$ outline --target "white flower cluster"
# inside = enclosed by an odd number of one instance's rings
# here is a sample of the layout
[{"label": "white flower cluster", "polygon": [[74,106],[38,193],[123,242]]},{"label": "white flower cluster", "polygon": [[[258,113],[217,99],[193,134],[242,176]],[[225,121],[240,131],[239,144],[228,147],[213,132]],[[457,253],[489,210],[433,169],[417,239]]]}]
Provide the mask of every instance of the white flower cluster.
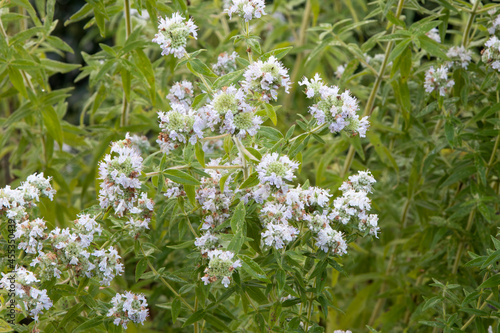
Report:
[{"label": "white flower cluster", "polygon": [[353,333],[349,330],[344,331],[342,330],[336,330],[332,333]]},{"label": "white flower cluster", "polygon": [[170,102],[171,105],[176,104],[181,104],[183,107],[188,108],[190,107],[193,101],[194,94],[193,86],[191,82],[184,80],[180,82],[175,82],[170,89],[169,93],[166,97]]},{"label": "white flower cluster", "polygon": [[198,113],[189,107],[186,107],[181,104],[171,104],[172,110],[167,112],[158,112],[158,116],[160,123],[159,127],[162,129],[156,142],[160,145],[161,150],[166,154],[175,149],[181,144],[189,141],[191,144],[195,144],[198,138],[203,138],[204,122],[199,116]]},{"label": "white flower cluster", "polygon": [[[63,229],[57,228],[51,231],[48,238],[55,253],[57,264],[61,268],[66,267],[73,270],[76,276],[96,277],[100,281],[101,285],[109,285],[112,279],[124,272],[123,264],[120,261],[121,258],[113,247],[109,247],[108,250],[91,250],[89,239],[93,239],[93,234],[102,232],[100,227],[96,226],[95,220],[84,215],[80,217],[79,221],[83,219],[88,219],[92,222],[86,224],[89,228],[86,235],[82,233],[82,227],[78,226],[80,222],[75,222],[76,228],[72,230],[68,228]],[[46,254],[39,252],[39,256],[33,260],[32,266],[40,265],[42,270],[48,275],[53,271],[46,272],[45,269],[52,269],[54,258],[54,254],[50,253]],[[60,271],[54,271],[54,276],[59,277]]]},{"label": "white flower cluster", "polygon": [[471,51],[467,50],[465,47],[461,46],[454,46],[449,49],[447,53],[448,58],[450,58],[450,61],[449,66],[452,67],[468,69],[467,68],[472,58],[471,57]]},{"label": "white flower cluster", "polygon": [[485,44],[485,48],[482,51],[482,61],[486,64],[490,66],[494,69],[500,72],[500,40],[496,36],[492,36]]},{"label": "white flower cluster", "polygon": [[202,254],[204,255],[211,250],[214,250],[217,246],[219,242],[219,241],[218,237],[214,236],[209,229],[206,233],[201,236],[196,238],[195,243],[194,241],[195,246],[199,248],[200,249]]},{"label": "white flower cluster", "polygon": [[351,96],[348,90],[340,94],[338,86],[328,86],[324,85],[320,77],[317,73],[312,80],[305,78],[298,84],[306,86],[306,94],[308,98],[314,98],[319,101],[309,108],[310,112],[316,119],[319,125],[327,124],[331,133],[337,133],[341,131],[345,131],[354,135],[359,134],[361,138],[366,136],[366,132],[369,126],[368,117],[363,117],[361,120],[356,113],[359,108],[356,98]]},{"label": "white flower cluster", "polygon": [[18,188],[13,189],[8,185],[4,188],[0,189],[0,215],[5,213],[7,218],[12,219],[18,222],[28,219],[26,209],[36,205],[36,202],[40,201],[40,197],[47,197],[52,201],[55,192],[50,183],[51,177],[44,178],[43,173],[38,174],[36,173],[29,176],[26,181],[21,184]]},{"label": "white flower cluster", "polygon": [[228,251],[216,250],[212,250],[207,253],[209,260],[208,266],[205,270],[205,275],[201,279],[205,285],[212,283],[220,279],[225,288],[229,286],[234,269],[241,267],[241,263],[240,260],[233,260],[234,253]]},{"label": "white flower cluster", "polygon": [[226,52],[222,52],[224,53],[219,54],[218,58],[217,63],[212,65],[213,72],[218,75],[221,76],[236,71],[237,67],[236,62],[236,57],[239,55],[235,52],[231,53],[233,54],[229,54]]},{"label": "white flower cluster", "polygon": [[267,202],[261,210],[261,221],[264,225],[265,230],[261,233],[261,239],[263,244],[268,247],[273,247],[277,249],[281,249],[291,242],[295,240],[299,234],[299,230],[288,223],[288,220],[292,220],[292,212],[291,207],[281,204],[277,204],[273,202]]},{"label": "white flower cluster", "polygon": [[135,294],[127,291],[123,294],[117,293],[111,300],[112,307],[107,314],[108,317],[114,317],[113,323],[118,326],[120,323],[125,330],[129,321],[143,324],[149,314],[147,299],[141,294]]},{"label": "white flower cluster", "polygon": [[264,0],[231,0],[230,6],[227,10],[229,17],[232,18],[232,15],[235,14],[239,16],[244,18],[246,22],[250,21],[253,18],[259,18],[264,15],[266,15],[265,11],[265,4]]},{"label": "white flower cluster", "polygon": [[361,171],[356,175],[350,176],[348,181],[344,182],[339,189],[343,192],[343,195],[334,200],[334,209],[331,215],[333,219],[339,221],[343,224],[346,224],[350,222],[358,222],[358,229],[362,232],[367,231],[372,235],[376,236],[379,230],[378,223],[378,216],[374,214],[367,215],[371,207],[371,201],[368,197],[368,193],[372,193],[372,185],[376,182],[375,180],[369,171]]},{"label": "white flower cluster", "polygon": [[[215,228],[225,222],[230,215],[229,205],[231,205],[234,193],[230,185],[232,180],[231,176],[227,177],[223,191],[221,191],[220,184],[221,178],[229,172],[226,170],[205,169],[205,173],[209,173],[210,177],[202,177],[200,181],[202,183],[196,191],[196,199],[201,206],[203,215],[203,224],[201,228],[203,230],[209,230]],[[210,161],[207,165],[209,166],[220,165],[222,159],[218,158]],[[205,243],[200,243],[200,247],[206,246]]]},{"label": "white flower cluster", "polygon": [[492,35],[496,33],[496,31],[500,29],[500,15],[496,15],[497,13],[497,9],[495,8],[490,10],[489,9],[488,13],[491,17],[492,15],[491,22],[491,26],[487,29],[490,34]]},{"label": "white flower cluster", "polygon": [[42,315],[44,310],[49,310],[53,305],[52,300],[48,297],[46,289],[41,290],[35,287],[36,283],[40,282],[33,273],[20,266],[16,266],[15,271],[6,274],[2,272],[2,279],[0,279],[0,288],[7,290],[15,289],[15,294],[18,301],[17,306],[22,305],[26,311],[27,309],[36,322],[38,322],[40,313]]},{"label": "white flower cluster", "polygon": [[271,98],[276,100],[278,92],[277,91],[280,87],[284,87],[286,92],[289,93],[290,84],[290,80],[286,69],[273,55],[266,61],[259,60],[249,65],[244,74],[245,80],[241,83],[246,92],[257,93],[262,96],[262,100],[269,102]]},{"label": "white flower cluster", "polygon": [[47,235],[43,232],[46,228],[45,221],[37,217],[34,221],[27,220],[16,225],[16,230],[14,234],[16,240],[19,240],[18,248],[23,250],[27,253],[31,254],[35,254],[42,250],[43,246],[43,240],[47,238]]},{"label": "white flower cluster", "polygon": [[426,36],[438,43],[441,43],[441,38],[439,32],[440,31],[436,28],[432,28],[431,30],[426,33]]},{"label": "white flower cluster", "polygon": [[207,126],[213,131],[219,130],[220,134],[233,134],[240,138],[244,138],[248,135],[255,135],[260,127],[260,125],[263,121],[260,116],[255,115],[255,108],[250,105],[246,102],[246,96],[242,88],[238,89],[231,85],[220,90],[215,93],[210,103],[202,112],[203,116],[206,120]]},{"label": "white flower cluster", "polygon": [[438,91],[440,96],[445,96],[454,85],[455,83],[453,79],[448,78],[449,71],[449,67],[447,65],[443,65],[436,69],[432,65],[429,70],[426,72],[425,77],[424,87],[426,92],[430,93],[436,90]]},{"label": "white flower cluster", "polygon": [[125,139],[130,141],[131,146],[138,150],[138,151],[142,153],[148,153],[151,147],[147,137],[145,136],[132,135],[132,136],[128,133],[126,133],[126,137]]},{"label": "white flower cluster", "polygon": [[[99,195],[100,204],[103,209],[112,206],[117,216],[122,217],[127,213],[138,214],[141,216],[143,221],[150,222],[148,217],[153,209],[153,201],[147,198],[146,192],[140,192],[141,184],[139,177],[142,170],[142,158],[139,151],[132,143],[129,137],[124,140],[115,142],[111,145],[111,153],[105,156],[104,161],[100,162],[99,169],[100,179],[102,180]],[[113,152],[119,156],[112,156]]]},{"label": "white flower cluster", "polygon": [[299,163],[291,160],[286,155],[280,156],[276,153],[264,155],[256,168],[260,183],[264,185],[268,184],[274,188],[286,190],[287,188],[286,181],[292,181],[295,177],[294,170],[298,169]]},{"label": "white flower cluster", "polygon": [[179,12],[173,14],[171,18],[160,18],[158,29],[159,30],[152,41],[160,45],[162,49],[162,55],[174,54],[175,57],[182,58],[186,52],[185,48],[187,43],[187,40],[190,35],[196,39],[197,35],[196,31],[197,27],[191,18],[186,22],[185,19]]}]

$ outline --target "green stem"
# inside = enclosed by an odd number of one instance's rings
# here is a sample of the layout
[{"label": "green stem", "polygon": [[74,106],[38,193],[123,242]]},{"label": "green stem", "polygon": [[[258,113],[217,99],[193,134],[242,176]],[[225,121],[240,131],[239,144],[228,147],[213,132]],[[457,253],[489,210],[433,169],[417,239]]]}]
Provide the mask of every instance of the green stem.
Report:
[{"label": "green stem", "polygon": [[207,137],[200,139],[201,141],[214,140],[224,138],[228,136],[230,136],[230,134],[226,134],[228,133],[216,136]]},{"label": "green stem", "polygon": [[145,253],[141,243],[139,243],[140,248],[143,255],[147,262],[149,267],[154,274],[158,276],[162,283],[171,290],[174,295],[183,303],[187,306],[190,311],[194,312],[195,310],[185,299],[181,297],[181,295],[177,293],[177,292],[158,272],[151,263],[149,259]]},{"label": "green stem", "polygon": [[[464,244],[463,240],[461,241],[460,241],[452,270],[452,274],[454,275],[457,273],[459,265],[463,250]],[[470,230],[471,230],[474,219],[475,213],[475,206],[470,212],[467,224],[467,225],[465,230],[467,235]]]},{"label": "green stem", "polygon": [[[364,110],[362,117],[371,115],[376,96],[379,88],[388,62],[388,58],[394,43],[393,39],[387,43],[383,61],[373,87],[372,88],[369,98]],[[344,178],[348,172],[351,166],[354,157],[355,151],[354,147],[350,146],[344,165],[342,170],[341,177]],[[404,0],[399,0],[396,11],[395,16],[397,18],[399,18],[401,14],[403,8]],[[392,30],[392,34],[395,32],[396,26],[393,26]],[[392,24],[390,21],[388,25]]]},{"label": "green stem", "polygon": [[[473,315],[461,328],[460,330],[463,331],[471,324],[474,319],[475,319],[476,315]],[[490,300],[494,297],[495,293],[492,292],[489,296],[481,306],[479,309],[480,310],[481,310],[488,304],[487,301]]]},{"label": "green stem", "polygon": [[242,145],[240,140],[236,137],[233,138],[240,155],[241,161],[242,159],[242,167],[244,178],[245,181],[248,178],[249,174],[249,168],[247,164],[247,162],[245,158],[244,148]]},{"label": "green stem", "polygon": [[[310,134],[323,130],[326,126],[326,124],[321,124],[323,125],[320,125],[314,128],[308,132],[306,133]],[[289,140],[290,143],[294,142],[300,135],[298,136],[293,138]]]},{"label": "green stem", "polygon": [[479,0],[478,0],[476,1],[475,1],[471,12],[467,22],[463,37],[462,45],[466,48],[467,48],[470,41],[469,36],[472,25],[477,9],[478,6],[480,2]]},{"label": "green stem", "polygon": [[[132,29],[131,17],[130,12],[130,0],[124,0],[124,6],[125,28],[125,41],[127,41],[131,33]],[[124,90],[122,100],[123,101],[122,106],[121,118],[120,122],[120,126],[123,127],[127,126],[130,108],[130,104],[127,100],[125,92],[125,88]]]}]

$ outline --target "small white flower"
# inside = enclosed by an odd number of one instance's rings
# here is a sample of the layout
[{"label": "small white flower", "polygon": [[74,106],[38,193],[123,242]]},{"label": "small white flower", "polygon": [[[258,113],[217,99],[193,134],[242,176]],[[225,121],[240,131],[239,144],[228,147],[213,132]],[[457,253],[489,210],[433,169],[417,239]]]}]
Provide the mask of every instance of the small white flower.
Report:
[{"label": "small white flower", "polygon": [[185,21],[185,18],[178,12],[173,14],[171,18],[160,18],[158,28],[158,32],[152,41],[160,45],[163,50],[161,55],[167,55],[172,54],[179,59],[183,57],[186,52],[185,48],[187,43],[187,40],[190,35],[196,39],[197,35],[196,31],[197,27],[192,19]]},{"label": "small white flower", "polygon": [[500,72],[500,40],[496,36],[492,36],[485,44],[485,47],[482,52],[482,61],[486,64],[490,66],[494,69]]},{"label": "small white flower", "polygon": [[438,90],[440,96],[446,96],[450,89],[455,84],[454,80],[448,78],[448,74],[449,70],[448,66],[444,65],[436,69],[431,65],[430,69],[426,72],[425,77],[424,87],[426,92],[430,93],[435,90]]},{"label": "small white flower", "polygon": [[447,55],[450,59],[451,61],[449,65],[451,66],[449,67],[454,67],[467,69],[468,65],[470,62],[472,58],[471,57],[471,51],[470,51],[466,49],[462,46],[454,46],[448,50]]},{"label": "small white flower", "polygon": [[205,270],[205,275],[201,279],[205,285],[209,284],[218,280],[221,280],[221,283],[227,288],[230,283],[232,274],[236,268],[241,267],[241,264],[239,260],[233,260],[234,255],[235,254],[229,251],[216,250],[212,250],[207,253],[209,260],[208,266]]},{"label": "small white flower", "polygon": [[222,52],[224,53],[219,54],[218,58],[217,63],[212,65],[212,70],[213,68],[214,73],[220,76],[225,75],[229,73],[234,72],[237,68],[236,61],[236,57],[239,55],[235,52],[231,53],[233,54],[229,54],[226,52]]},{"label": "small white flower", "polygon": [[263,156],[261,162],[257,165],[256,169],[261,184],[268,184],[276,188],[281,189],[279,188],[286,189],[286,181],[292,181],[295,177],[294,170],[298,169],[299,163],[296,162],[289,159],[288,156],[279,156],[276,152],[271,154],[267,154]]},{"label": "small white flower", "polygon": [[191,82],[184,80],[180,82],[175,82],[170,89],[169,94],[165,97],[170,101],[171,105],[174,104],[180,104],[186,108],[190,107],[192,103],[194,95],[193,90],[193,86]]},{"label": "small white flower", "polygon": [[247,69],[244,74],[245,80],[241,83],[247,93],[259,93],[264,101],[268,102],[272,99],[277,100],[278,90],[280,87],[284,87],[288,94],[290,86],[290,81],[287,70],[273,55],[266,62],[262,62],[262,60],[252,63]]},{"label": "small white flower", "polygon": [[430,38],[438,43],[441,43],[441,38],[439,32],[440,31],[436,28],[432,28],[431,30],[426,33],[426,36]]},{"label": "small white flower", "polygon": [[265,8],[265,4],[264,0],[231,0],[227,12],[232,19],[232,15],[235,14],[239,16],[244,18],[246,22],[250,21],[253,18],[259,18],[266,14],[264,10]]},{"label": "small white flower", "polygon": [[146,319],[149,315],[148,304],[146,298],[141,294],[135,294],[127,291],[123,294],[118,293],[112,298],[111,303],[114,306],[108,311],[107,316],[115,318],[113,322],[116,326],[121,324],[124,328],[127,328],[127,323],[130,321],[143,324]]}]

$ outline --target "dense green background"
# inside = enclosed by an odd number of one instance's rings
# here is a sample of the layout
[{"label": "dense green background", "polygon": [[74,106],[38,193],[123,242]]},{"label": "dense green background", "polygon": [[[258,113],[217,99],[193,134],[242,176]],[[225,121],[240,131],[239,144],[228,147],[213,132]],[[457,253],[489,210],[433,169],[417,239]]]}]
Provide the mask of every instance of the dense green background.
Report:
[{"label": "dense green background", "polygon": [[[500,98],[497,74],[480,61],[480,53],[489,35],[486,28],[491,20],[484,2],[475,6],[465,2],[448,0],[424,1],[360,1],[281,0],[267,3],[268,16],[252,22],[254,31],[261,36],[261,53],[283,47],[294,46],[283,60],[294,83],[319,71],[328,83],[350,90],[360,103],[360,113],[371,114],[371,127],[366,139],[321,135],[326,144],[311,139],[303,152],[300,180],[335,191],[345,178],[356,170],[370,169],[377,180],[372,202],[380,218],[381,238],[350,243],[349,254],[342,259],[346,275],[329,268],[328,283],[337,308],[330,307],[327,318],[318,311],[314,317],[329,333],[335,328],[366,332],[369,325],[383,332],[428,332],[453,331],[484,332],[490,324],[496,331],[500,305],[498,297],[500,246],[496,238],[499,215],[500,164],[498,158]],[[234,50],[244,57],[246,49],[241,44],[234,46],[230,39],[239,29],[237,21],[230,21],[222,14],[220,1],[160,1],[152,0],[132,1],[131,5],[154,19],[132,18],[133,32],[125,42],[123,2],[98,0],[86,1],[42,1],[0,1],[1,19],[8,38],[0,37],[0,130],[1,185],[16,185],[35,170],[54,177],[58,193],[55,201],[41,205],[42,214],[53,225],[65,226],[80,210],[96,203],[96,167],[112,140],[120,139],[128,132],[147,135],[153,143],[158,132],[156,112],[168,108],[165,97],[171,84],[182,78],[194,80],[194,76],[183,65],[175,69],[177,59],[160,56],[160,48],[151,42],[156,29],[156,17],[185,7],[199,27],[199,38],[188,45],[188,52],[206,48],[198,57],[208,64],[214,63],[219,52]],[[475,54],[468,70],[456,70],[453,75],[456,83],[452,93],[444,98],[424,92],[423,82],[425,71],[432,65],[442,64],[449,46],[466,45]],[[141,280],[136,287],[147,291],[152,314],[147,324],[149,330],[181,332],[181,325],[172,323],[169,306],[161,307],[173,294],[152,280]],[[152,243],[163,245],[154,264],[168,271],[187,269],[180,253],[163,246],[177,241],[176,217],[159,222],[151,232]],[[307,117],[309,102],[295,83],[289,96],[279,95],[282,106],[278,113],[278,128],[284,133],[303,116]],[[119,126],[125,82],[123,77],[130,77],[130,118],[127,127]],[[136,259],[132,250],[126,257],[127,271],[118,283],[122,286],[133,285]],[[388,54],[388,66],[379,74],[380,63],[367,64],[365,55]],[[439,28],[442,44],[434,43],[424,34],[433,27]],[[338,65],[348,65],[340,80],[334,74]],[[52,12],[59,21],[51,30]],[[169,234],[159,226],[169,227]]]}]

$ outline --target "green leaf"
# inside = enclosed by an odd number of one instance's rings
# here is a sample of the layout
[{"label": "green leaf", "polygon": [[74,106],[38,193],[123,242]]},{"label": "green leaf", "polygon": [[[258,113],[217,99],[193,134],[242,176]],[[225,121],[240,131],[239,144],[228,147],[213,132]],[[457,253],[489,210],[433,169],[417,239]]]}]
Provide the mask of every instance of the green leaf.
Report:
[{"label": "green leaf", "polygon": [[183,325],[182,327],[185,327],[190,325],[204,318],[205,314],[205,310],[203,309],[201,309],[197,311],[190,316]]},{"label": "green leaf", "polygon": [[82,332],[89,332],[89,329],[96,327],[102,324],[103,322],[103,317],[98,316],[91,319],[89,319],[85,318],[85,320],[82,324],[77,327],[72,331],[73,333]]},{"label": "green leaf", "polygon": [[288,46],[290,47],[279,48],[265,53],[258,58],[263,61],[269,60],[268,59],[272,56],[279,60],[285,56],[286,56],[293,47],[292,46]]},{"label": "green leaf", "polygon": [[245,255],[241,255],[239,256],[242,261],[242,267],[248,274],[257,279],[267,283],[271,283],[271,282],[262,269],[258,264],[249,257]]},{"label": "green leaf", "polygon": [[78,68],[82,66],[79,64],[70,64],[48,59],[41,59],[40,61],[43,66],[47,69],[55,72],[66,73]]},{"label": "green leaf", "polygon": [[136,266],[135,275],[135,281],[137,282],[145,271],[148,266],[147,260],[146,258],[142,258],[137,264]]},{"label": "green leaf", "polygon": [[488,288],[492,288],[497,286],[500,285],[500,274],[498,274],[491,277],[483,283],[477,288],[481,289]]},{"label": "green leaf", "polygon": [[195,146],[195,154],[196,158],[203,168],[204,166],[205,168],[205,154],[203,150],[202,145],[200,142],[197,142]]},{"label": "green leaf", "polygon": [[409,38],[403,40],[398,43],[389,56],[387,63],[388,61],[388,63],[393,61],[400,55],[404,52],[411,42],[412,41],[411,38]]},{"label": "green leaf", "polygon": [[43,118],[45,126],[48,132],[53,139],[58,143],[61,148],[63,141],[62,129],[57,114],[52,106],[46,106],[42,111]]},{"label": "green leaf", "polygon": [[420,40],[421,47],[431,55],[435,56],[442,59],[443,60],[448,60],[448,58],[446,54],[447,53],[443,51],[443,46],[425,35],[422,35],[418,37],[419,42]]},{"label": "green leaf", "polygon": [[188,198],[190,203],[194,206],[196,205],[196,194],[194,185],[184,185],[184,189]]},{"label": "green leaf", "polygon": [[170,170],[166,169],[168,170],[163,171],[163,174],[168,178],[177,183],[184,185],[200,185],[200,182],[196,179],[190,175],[182,171],[178,170]]},{"label": "green leaf", "polygon": [[436,296],[429,299],[427,299],[423,306],[422,310],[425,311],[428,309],[433,307],[442,302],[442,300],[441,296]]},{"label": "green leaf", "polygon": [[277,123],[277,118],[276,113],[273,106],[268,103],[265,103],[264,105],[266,112],[267,116],[271,119],[272,122],[276,127]]},{"label": "green leaf", "polygon": [[236,207],[230,222],[231,228],[234,234],[243,231],[244,235],[245,217],[246,213],[245,206],[243,201],[241,201]]},{"label": "green leaf", "polygon": [[[249,297],[256,301],[259,305],[263,305],[268,303],[269,301],[267,297],[265,295],[261,290],[261,288],[254,286],[246,286],[245,289]],[[279,303],[281,302],[276,302]]]},{"label": "green leaf", "polygon": [[187,66],[190,71],[194,74],[199,76],[200,75],[211,77],[218,77],[217,75],[213,73],[211,69],[198,59],[192,59],[188,61]]},{"label": "green leaf", "polygon": [[242,189],[251,187],[255,186],[259,184],[258,174],[257,172],[253,172],[240,186],[239,188]]},{"label": "green leaf", "polygon": [[213,83],[214,88],[219,89],[225,86],[228,86],[237,82],[241,79],[244,72],[244,70],[239,70],[227,74],[220,77]]},{"label": "green leaf", "polygon": [[26,98],[28,97],[23,78],[21,73],[20,70],[12,66],[8,66],[8,70],[9,78],[15,89],[20,92],[22,96]]},{"label": "green leaf", "polygon": [[0,319],[0,333],[8,332],[12,332],[13,330],[10,325],[6,322],[4,320]]},{"label": "green leaf", "polygon": [[171,308],[172,320],[174,324],[181,310],[181,303],[179,299],[180,298],[175,298],[172,303]]}]

